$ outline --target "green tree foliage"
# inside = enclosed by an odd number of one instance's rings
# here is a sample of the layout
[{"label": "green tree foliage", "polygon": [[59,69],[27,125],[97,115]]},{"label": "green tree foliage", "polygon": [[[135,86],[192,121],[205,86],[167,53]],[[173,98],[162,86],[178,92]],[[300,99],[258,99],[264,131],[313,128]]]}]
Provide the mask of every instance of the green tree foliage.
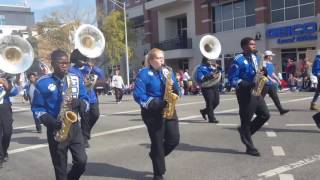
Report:
[{"label": "green tree foliage", "polygon": [[[103,19],[102,31],[104,34],[106,42],[106,54],[107,58],[111,64],[115,65],[119,63],[121,59],[125,57],[125,36],[124,17],[122,12],[118,11],[113,11],[107,16]],[[131,59],[134,55],[134,51],[131,45],[135,40],[135,35],[129,31],[132,27],[132,23],[131,22],[127,20],[128,38],[128,51],[129,59]]]}]

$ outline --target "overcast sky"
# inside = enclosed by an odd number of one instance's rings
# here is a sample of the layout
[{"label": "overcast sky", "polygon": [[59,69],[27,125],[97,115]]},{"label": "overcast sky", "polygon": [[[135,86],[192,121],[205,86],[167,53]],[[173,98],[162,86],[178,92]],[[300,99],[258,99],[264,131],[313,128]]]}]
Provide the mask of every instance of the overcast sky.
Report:
[{"label": "overcast sky", "polygon": [[0,0],[0,4],[11,5],[23,5],[26,1],[27,5],[27,6],[31,7],[31,8],[34,13],[35,17],[35,21],[37,22],[41,21],[44,16],[46,15],[50,15],[52,11],[56,11],[60,9],[64,9],[67,6],[79,6],[79,9],[85,11],[85,10],[89,10],[92,12],[92,16],[95,16],[95,0]]}]

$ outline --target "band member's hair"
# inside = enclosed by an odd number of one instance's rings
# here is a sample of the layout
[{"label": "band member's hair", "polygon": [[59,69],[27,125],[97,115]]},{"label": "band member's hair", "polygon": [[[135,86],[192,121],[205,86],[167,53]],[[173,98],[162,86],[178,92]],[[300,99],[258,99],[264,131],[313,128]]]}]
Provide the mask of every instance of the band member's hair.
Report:
[{"label": "band member's hair", "polygon": [[31,72],[27,74],[27,79],[30,79],[31,76],[37,76],[37,74],[35,72]]},{"label": "band member's hair", "polygon": [[244,49],[244,47],[248,45],[250,41],[254,40],[254,39],[250,37],[246,37],[242,39],[240,43],[242,49]]},{"label": "band member's hair", "polygon": [[150,60],[154,58],[156,55],[156,54],[160,53],[164,53],[161,49],[155,48],[154,48],[150,50],[146,56],[147,61],[148,65],[150,64]]},{"label": "band member's hair", "polygon": [[204,56],[202,58],[202,64],[207,64],[209,60],[209,59]]},{"label": "band member's hair", "polygon": [[74,49],[76,50],[73,50],[70,56],[70,59],[71,63],[74,63],[80,60],[83,61],[88,61],[88,57],[84,56],[78,49]]},{"label": "band member's hair", "polygon": [[51,64],[52,66],[55,62],[56,64],[56,61],[60,60],[60,58],[65,56],[68,57],[67,53],[64,51],[60,49],[58,49],[54,50],[51,54]]}]

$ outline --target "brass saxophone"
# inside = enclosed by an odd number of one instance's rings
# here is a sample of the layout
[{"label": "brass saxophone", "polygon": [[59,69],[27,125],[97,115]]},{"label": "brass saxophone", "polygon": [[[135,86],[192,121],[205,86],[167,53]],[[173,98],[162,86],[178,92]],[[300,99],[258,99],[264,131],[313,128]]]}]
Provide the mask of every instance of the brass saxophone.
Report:
[{"label": "brass saxophone", "polygon": [[262,91],[264,87],[266,82],[268,82],[269,79],[265,76],[259,73],[258,72],[256,76],[255,77],[255,81],[254,79],[255,85],[255,86],[252,90],[252,95],[255,96],[260,96]]},{"label": "brass saxophone", "polygon": [[169,71],[166,79],[165,92],[164,97],[164,101],[168,102],[167,103],[166,106],[163,111],[163,118],[167,119],[168,120],[172,119],[173,116],[175,111],[175,106],[177,101],[179,97],[177,94],[173,93],[172,72],[173,73],[172,69],[170,67],[166,66],[165,65],[165,69],[166,69]]},{"label": "brass saxophone", "polygon": [[57,142],[61,142],[66,141],[69,135],[70,128],[73,123],[77,122],[78,118],[77,119],[77,114],[72,111],[67,105],[67,101],[68,102],[72,100],[72,86],[70,74],[65,76],[67,83],[67,90],[62,94],[63,98],[60,111],[58,117],[62,122],[62,126],[60,130],[56,131],[54,138]]}]

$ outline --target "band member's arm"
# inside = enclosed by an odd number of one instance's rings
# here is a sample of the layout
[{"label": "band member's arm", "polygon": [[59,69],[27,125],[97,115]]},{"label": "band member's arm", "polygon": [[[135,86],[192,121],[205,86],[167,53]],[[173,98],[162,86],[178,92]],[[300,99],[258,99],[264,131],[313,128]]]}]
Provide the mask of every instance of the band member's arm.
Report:
[{"label": "band member's arm", "polygon": [[173,87],[173,92],[178,95],[181,96],[182,96],[181,90],[175,74],[176,73],[172,73]]},{"label": "band member's arm", "polygon": [[145,78],[139,73],[137,77],[136,76],[135,87],[133,93],[134,98],[137,103],[142,107],[146,109],[153,110],[161,110],[165,107],[166,103],[162,100],[158,98],[156,98],[149,96],[148,95],[146,91],[146,86],[145,82],[147,82],[147,79]]},{"label": "band member's arm", "polygon": [[312,69],[312,74],[315,76],[319,77],[320,75],[320,58],[316,58],[313,64]]},{"label": "band member's arm", "polygon": [[47,112],[45,99],[39,89],[41,89],[38,85],[34,92],[34,96],[31,107],[32,112],[34,113],[36,118],[40,120],[46,127],[50,127],[54,129],[60,129],[61,127],[61,121],[58,120],[51,115]]},{"label": "band member's arm", "polygon": [[238,61],[234,61],[229,70],[228,78],[229,82],[230,83],[232,87],[237,87],[238,85],[242,80],[240,78],[240,65],[236,62]]},{"label": "band member's arm", "polygon": [[89,99],[86,88],[85,87],[84,83],[79,77],[79,91],[78,100],[80,101],[76,102],[79,104],[77,104],[79,108],[80,112],[87,112],[89,109]]}]

